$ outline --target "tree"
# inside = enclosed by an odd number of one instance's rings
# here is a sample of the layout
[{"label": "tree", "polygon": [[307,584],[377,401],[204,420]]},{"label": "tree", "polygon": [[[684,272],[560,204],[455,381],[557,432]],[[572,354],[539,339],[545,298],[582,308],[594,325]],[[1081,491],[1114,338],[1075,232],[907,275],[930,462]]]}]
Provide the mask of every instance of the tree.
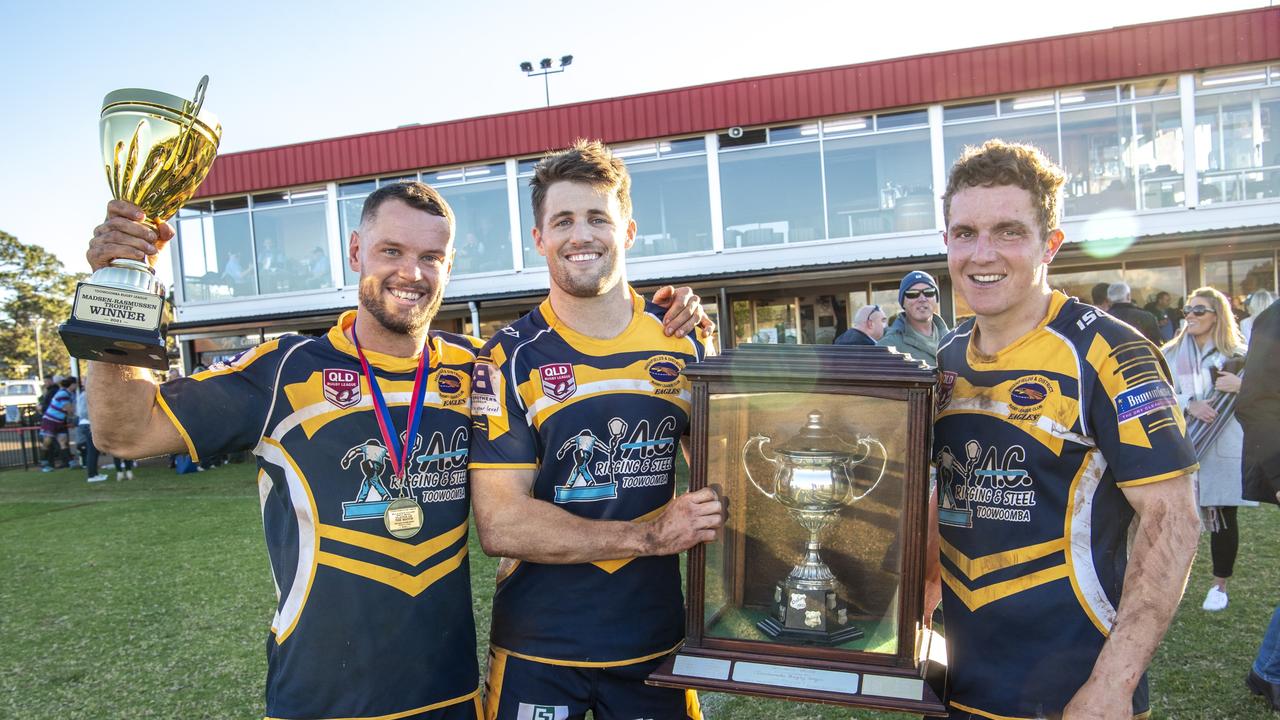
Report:
[{"label": "tree", "polygon": [[45,373],[69,373],[70,358],[57,333],[57,326],[69,318],[75,285],[87,276],[82,273],[68,273],[56,256],[41,247],[25,244],[6,232],[0,231],[0,366],[11,368],[23,365],[36,369],[36,327],[40,328],[41,354]]}]

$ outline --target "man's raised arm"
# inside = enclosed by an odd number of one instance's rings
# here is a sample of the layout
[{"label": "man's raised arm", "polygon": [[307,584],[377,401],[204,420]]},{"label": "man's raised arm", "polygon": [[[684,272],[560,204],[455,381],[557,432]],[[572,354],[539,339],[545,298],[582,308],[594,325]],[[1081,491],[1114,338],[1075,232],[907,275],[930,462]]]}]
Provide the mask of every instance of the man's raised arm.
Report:
[{"label": "man's raised arm", "polygon": [[[157,385],[149,371],[127,366],[90,361],[86,391],[88,398],[95,445],[114,456],[130,459],[155,455],[185,452],[187,448],[182,438],[159,405]],[[120,258],[148,261],[174,234],[172,228],[162,223],[155,230],[140,222],[145,217],[140,208],[122,200],[113,200],[108,205],[107,221],[96,228],[86,256],[93,270],[99,269]]]},{"label": "man's raised arm", "polygon": [[714,491],[706,488],[676,497],[651,517],[628,521],[596,520],[580,517],[529,495],[537,472],[533,469],[471,469],[470,476],[472,503],[479,537],[485,554],[547,564],[570,564],[679,553],[699,543],[714,540],[723,522],[722,502]]}]

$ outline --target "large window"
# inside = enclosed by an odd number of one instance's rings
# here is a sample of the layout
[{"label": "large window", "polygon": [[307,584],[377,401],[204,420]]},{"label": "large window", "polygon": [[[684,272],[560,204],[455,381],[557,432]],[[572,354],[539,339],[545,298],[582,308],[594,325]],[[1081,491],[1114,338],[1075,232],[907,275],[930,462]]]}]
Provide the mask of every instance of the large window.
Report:
[{"label": "large window", "polygon": [[252,214],[255,255],[259,292],[265,294],[331,287],[333,283],[325,219],[325,192],[321,191],[309,193],[274,194],[254,197]]},{"label": "large window", "polygon": [[215,214],[211,208],[220,204],[235,205],[229,201],[219,201],[214,203],[205,202],[183,208],[177,221],[183,272],[183,289],[186,302],[205,302],[257,294],[257,282],[248,211],[241,211]]},{"label": "large window", "polygon": [[[634,217],[637,223],[637,238],[628,256],[641,257],[710,250],[712,246],[709,192],[705,152],[683,157],[650,161],[626,158],[632,181],[631,193]],[[704,147],[702,138],[697,138],[697,146]]]},{"label": "large window", "polygon": [[1207,204],[1280,197],[1280,143],[1276,143],[1275,134],[1280,127],[1280,77],[1271,77],[1272,86],[1246,90],[1220,91],[1221,88],[1243,83],[1259,84],[1267,80],[1265,69],[1260,68],[1252,73],[1244,72],[1202,80],[1196,99],[1195,143],[1200,203]]},{"label": "large window", "polygon": [[[722,134],[719,162],[726,249],[811,241],[825,237],[820,161],[816,125],[768,129],[768,145],[762,131],[752,131],[761,135],[745,135],[741,138]],[[759,145],[740,147],[743,138],[759,139]]]},{"label": "large window", "polygon": [[[825,175],[829,234],[835,237],[852,237],[871,234],[934,229],[935,221],[927,113],[922,110],[875,117],[842,118],[823,122]],[[887,128],[913,127],[917,129],[883,131]]]},{"label": "large window", "polygon": [[1276,271],[1275,259],[1272,253],[1206,258],[1203,264],[1204,285],[1216,288],[1231,298],[1234,308],[1243,309],[1249,295],[1259,290],[1276,291],[1275,279]]},{"label": "large window", "polygon": [[512,269],[511,232],[508,208],[505,164],[493,164],[424,175],[424,181],[436,188],[449,204],[456,217],[455,245],[456,256],[453,274],[503,271]]},{"label": "large window", "polygon": [[944,108],[944,151],[948,166],[956,161],[966,146],[980,146],[988,140],[997,138],[1005,141],[1031,144],[1040,148],[1047,156],[1056,161],[1060,159],[1057,131],[1057,115],[1054,111],[1054,94],[1024,98],[1011,98]]}]

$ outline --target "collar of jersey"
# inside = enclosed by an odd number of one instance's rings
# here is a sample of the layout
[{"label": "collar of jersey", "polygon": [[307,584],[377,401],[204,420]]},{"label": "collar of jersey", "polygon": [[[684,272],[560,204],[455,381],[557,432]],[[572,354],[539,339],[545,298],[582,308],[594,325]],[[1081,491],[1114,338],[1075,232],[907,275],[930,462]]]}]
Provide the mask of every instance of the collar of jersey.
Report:
[{"label": "collar of jersey", "polygon": [[552,307],[549,296],[539,306],[539,310],[551,330],[560,335],[576,349],[596,355],[605,355],[617,352],[626,338],[638,328],[643,317],[645,304],[644,299],[628,284],[627,288],[632,302],[632,316],[626,328],[617,336],[607,339],[594,338],[577,332],[557,317]]},{"label": "collar of jersey", "polygon": [[976,338],[978,330],[976,320],[968,343],[966,347],[966,355],[969,366],[990,365],[1000,362],[1002,357],[1007,357],[1018,350],[1021,346],[1040,333],[1058,314],[1062,307],[1069,298],[1059,290],[1052,290],[1050,305],[1044,317],[1037,326],[1000,351],[994,356],[982,356],[975,350]]},{"label": "collar of jersey", "polygon": [[[385,371],[398,373],[415,372],[419,361],[419,355],[407,358],[388,355],[364,348],[364,355],[371,365]],[[355,345],[350,338],[348,332],[355,321],[356,311],[352,310],[343,313],[336,324],[328,331],[328,339],[336,349],[355,358],[358,357]],[[427,342],[428,348],[435,339],[429,336]],[[434,355],[439,356],[438,352]]]}]

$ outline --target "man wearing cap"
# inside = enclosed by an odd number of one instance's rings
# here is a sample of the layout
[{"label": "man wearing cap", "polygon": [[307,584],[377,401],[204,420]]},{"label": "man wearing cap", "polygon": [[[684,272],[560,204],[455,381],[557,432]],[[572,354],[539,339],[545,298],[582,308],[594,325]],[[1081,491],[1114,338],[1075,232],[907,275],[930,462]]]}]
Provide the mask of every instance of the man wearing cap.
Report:
[{"label": "man wearing cap", "polygon": [[923,271],[912,271],[903,278],[899,286],[898,301],[904,310],[879,340],[877,344],[891,347],[916,359],[924,361],[931,367],[937,367],[936,355],[939,342],[948,331],[948,327],[938,314],[938,285],[931,275]]},{"label": "man wearing cap", "polygon": [[886,327],[887,317],[878,304],[864,305],[855,312],[850,328],[836,338],[833,344],[838,345],[861,345],[874,346],[883,335]]}]

